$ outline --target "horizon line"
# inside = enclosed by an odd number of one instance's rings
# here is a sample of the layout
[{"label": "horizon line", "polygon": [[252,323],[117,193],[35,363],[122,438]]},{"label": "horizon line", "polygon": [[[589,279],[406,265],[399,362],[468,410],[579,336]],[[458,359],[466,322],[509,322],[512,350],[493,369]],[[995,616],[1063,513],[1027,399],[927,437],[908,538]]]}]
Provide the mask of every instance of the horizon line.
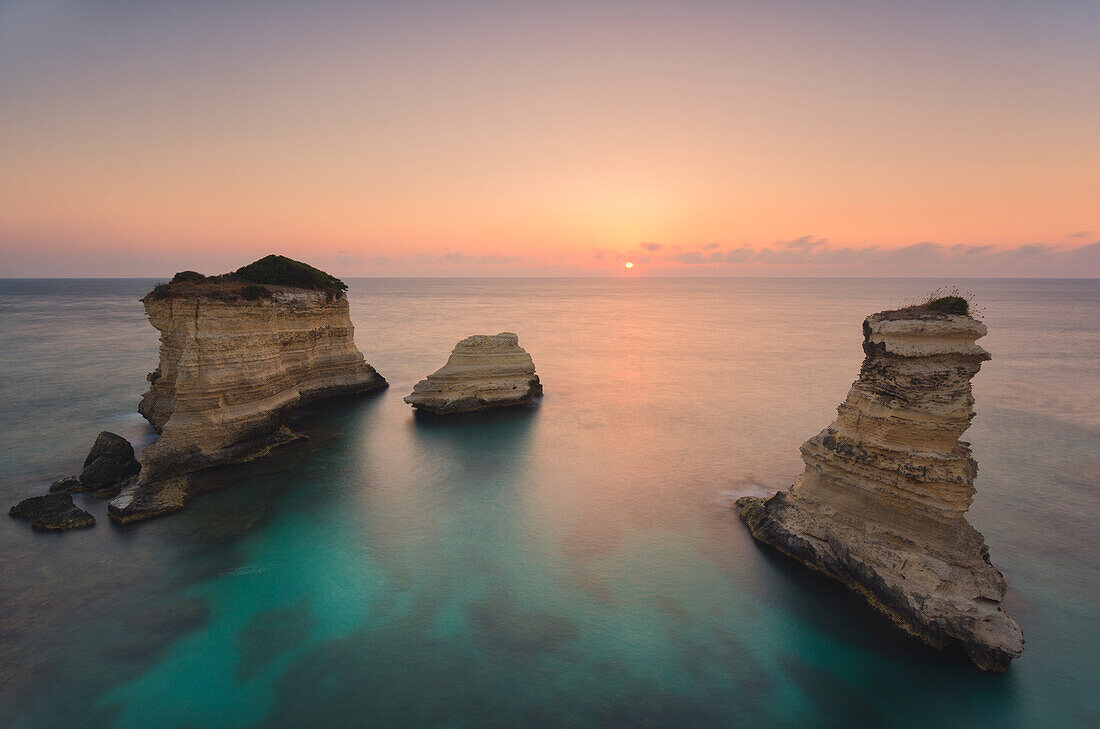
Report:
[{"label": "horizon line", "polygon": [[[859,275],[843,276],[797,275],[780,276],[774,275],[670,275],[620,274],[616,275],[516,275],[510,276],[490,275],[474,276],[456,275],[434,276],[343,276],[347,280],[483,280],[487,279],[508,280],[567,280],[571,279],[616,280],[644,279],[651,280],[671,279],[714,280],[808,280],[935,280],[940,279],[963,280],[1009,280],[1013,281],[1024,280],[1049,281],[1054,280],[1081,281],[1100,281],[1100,276],[961,276],[939,275],[910,276],[888,275]],[[0,281],[142,281],[168,279],[172,276],[126,276],[122,277],[102,276],[0,276]]]}]

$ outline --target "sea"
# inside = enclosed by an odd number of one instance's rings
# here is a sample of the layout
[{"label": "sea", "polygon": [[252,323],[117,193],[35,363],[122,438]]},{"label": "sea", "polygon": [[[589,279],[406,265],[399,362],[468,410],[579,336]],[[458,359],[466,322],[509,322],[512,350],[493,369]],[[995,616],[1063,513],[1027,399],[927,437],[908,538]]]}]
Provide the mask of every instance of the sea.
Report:
[{"label": "sea", "polygon": [[[294,424],[309,441],[259,462],[214,473],[184,512],[122,528],[108,520],[103,502],[76,497],[98,520],[94,529],[35,534],[24,522],[0,517],[0,727],[236,728],[751,727],[997,728],[1100,727],[1100,280],[762,279],[603,279],[351,279],[349,296],[357,346],[391,385],[379,394],[318,403],[301,411]],[[977,415],[966,436],[980,465],[970,520],[986,537],[993,560],[1008,580],[1007,608],[1025,631],[1025,652],[1002,676],[980,672],[957,650],[935,651],[901,634],[844,588],[753,542],[732,507],[737,496],[785,490],[802,469],[798,446],[829,424],[859,370],[864,316],[915,301],[945,285],[966,292],[990,333],[980,342],[993,356],[973,381]],[[158,338],[137,300],[155,280],[8,280],[0,280],[0,495],[5,506],[45,491],[52,480],[77,473],[99,430],[115,431],[142,448],[156,437],[135,409],[158,358]],[[514,331],[535,362],[546,396],[532,406],[452,418],[420,417],[402,401],[415,382],[442,366],[454,344],[467,335]]]}]

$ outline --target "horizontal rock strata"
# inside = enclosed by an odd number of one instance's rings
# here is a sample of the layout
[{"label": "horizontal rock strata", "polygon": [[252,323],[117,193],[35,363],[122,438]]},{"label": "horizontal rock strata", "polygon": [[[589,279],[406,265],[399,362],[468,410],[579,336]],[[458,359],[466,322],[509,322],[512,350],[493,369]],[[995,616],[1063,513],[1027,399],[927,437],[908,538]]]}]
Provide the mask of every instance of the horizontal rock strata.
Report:
[{"label": "horizontal rock strata", "polygon": [[293,409],[319,398],[362,393],[385,387],[387,383],[365,360],[354,344],[348,302],[343,293],[284,288],[256,300],[215,298],[201,295],[148,296],[143,300],[149,320],[161,334],[160,364],[149,377],[152,384],[138,408],[161,436],[140,455],[142,472],[139,481],[123,491],[108,509],[111,517],[122,522],[180,509],[186,497],[185,475],[209,467],[248,460],[299,437],[284,426]]},{"label": "horizontal rock strata", "polygon": [[450,414],[526,404],[543,393],[531,356],[519,346],[517,334],[505,332],[495,335],[475,335],[458,342],[444,366],[415,385],[413,392],[403,399],[414,407],[438,414]]},{"label": "horizontal rock strata", "polygon": [[986,326],[968,316],[906,311],[875,314],[864,322],[865,361],[834,423],[801,446],[805,470],[790,489],[767,499],[744,497],[737,502],[741,515],[755,538],[849,585],[903,630],[938,648],[958,642],[982,670],[1003,671],[1022,651],[1022,632],[1001,606],[1007,587],[1002,574],[991,564],[984,538],[964,519],[973,497],[977,466],[967,443],[958,440],[974,416],[971,379],[990,355],[974,342],[986,333]]}]

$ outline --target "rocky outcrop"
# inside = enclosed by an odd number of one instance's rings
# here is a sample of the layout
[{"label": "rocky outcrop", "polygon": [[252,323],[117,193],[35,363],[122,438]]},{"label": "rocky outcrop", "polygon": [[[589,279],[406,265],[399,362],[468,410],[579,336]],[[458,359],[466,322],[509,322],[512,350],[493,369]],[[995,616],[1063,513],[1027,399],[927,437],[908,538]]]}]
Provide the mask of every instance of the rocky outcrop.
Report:
[{"label": "rocky outcrop", "polygon": [[96,498],[110,498],[116,496],[123,487],[135,482],[140,466],[134,455],[133,447],[126,439],[107,431],[99,433],[84,463],[80,477],[67,477],[55,480],[49,487],[49,495],[29,498],[10,508],[9,516],[29,520],[33,529],[43,531],[52,531],[93,526],[95,522],[93,516],[73,504],[71,493],[90,493]]},{"label": "rocky outcrop", "polygon": [[108,504],[108,516],[114,521],[125,524],[171,513],[183,509],[190,495],[190,476],[186,474],[149,482],[137,482],[125,489]]},{"label": "rocky outcrop", "polygon": [[[89,453],[84,462],[83,469],[78,479],[80,486],[70,485],[68,491],[91,491],[99,497],[111,496],[142,468],[136,459],[133,447],[126,439],[114,433],[102,431],[98,435]],[[51,491],[55,490],[56,482],[51,487]]]},{"label": "rocky outcrop", "polygon": [[51,493],[62,492],[69,492],[75,490],[79,490],[81,485],[78,478],[69,476],[58,479],[51,483],[49,490]]},{"label": "rocky outcrop", "polygon": [[468,337],[457,344],[444,366],[415,385],[412,393],[403,399],[411,405],[437,414],[449,414],[526,404],[543,393],[531,356],[518,345],[518,335],[506,332],[495,335],[476,335]]},{"label": "rocky outcrop", "polygon": [[[385,387],[387,383],[365,360],[354,344],[347,298],[342,291],[309,290],[285,286],[244,286],[243,296],[227,295],[223,276],[204,282],[159,287],[143,299],[149,320],[161,334],[160,364],[149,377],[152,386],[142,399],[138,409],[162,436],[140,454],[141,477],[112,502],[107,513],[121,522],[178,510],[186,498],[187,474],[213,466],[249,460],[300,437],[284,426],[293,409],[319,398],[362,393]],[[264,288],[252,298],[249,289]]]},{"label": "rocky outcrop", "polygon": [[975,492],[976,463],[967,443],[958,440],[974,416],[970,381],[990,355],[975,342],[987,333],[985,325],[968,316],[946,314],[919,307],[869,316],[863,324],[865,358],[859,376],[830,426],[801,446],[805,470],[790,489],[766,500],[745,496],[736,503],[753,536],[809,566],[846,583],[903,630],[938,648],[958,642],[981,669],[1000,672],[1022,652],[1023,638],[1019,627],[1003,610],[1006,581],[990,561],[984,538],[964,519]]},{"label": "rocky outcrop", "polygon": [[53,493],[29,498],[10,508],[9,516],[30,521],[33,529],[39,531],[57,531],[95,526],[94,516],[74,505],[71,493]]}]

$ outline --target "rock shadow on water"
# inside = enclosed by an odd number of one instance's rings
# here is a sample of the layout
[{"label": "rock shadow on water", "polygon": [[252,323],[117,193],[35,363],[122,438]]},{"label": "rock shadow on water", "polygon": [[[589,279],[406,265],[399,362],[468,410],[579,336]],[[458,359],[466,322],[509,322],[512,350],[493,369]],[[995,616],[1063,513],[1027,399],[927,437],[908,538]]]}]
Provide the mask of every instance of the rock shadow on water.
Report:
[{"label": "rock shadow on water", "polygon": [[292,428],[307,435],[310,449],[326,446],[336,441],[343,442],[350,446],[358,442],[357,434],[362,427],[373,418],[384,399],[387,390],[375,390],[369,392],[319,400],[303,406],[296,411],[289,424]]},{"label": "rock shadow on water", "polygon": [[790,612],[800,624],[806,625],[843,643],[874,654],[892,663],[922,666],[931,672],[942,674],[946,670],[957,672],[968,680],[975,678],[970,659],[962,652],[949,647],[941,652],[913,640],[846,586],[829,577],[807,569],[769,546],[754,542],[755,547],[771,568],[781,573],[781,579],[769,580],[764,583],[768,588],[762,597],[775,608]]},{"label": "rock shadow on water", "polygon": [[532,403],[527,405],[448,416],[440,416],[418,410],[414,411],[411,424],[417,439],[427,448],[434,450],[444,449],[474,477],[485,478],[507,470],[523,459],[529,444],[533,428],[538,419],[539,405]]},{"label": "rock shadow on water", "polygon": [[[846,698],[832,705],[825,695],[832,691],[831,682],[840,680],[819,666],[792,658],[783,666],[815,702],[820,694],[825,717],[822,726],[854,726],[838,718],[833,722],[829,710],[848,711],[844,704],[862,702],[867,712],[876,712],[872,697],[893,696],[900,705],[903,697],[913,697],[904,704],[911,716],[926,716],[929,726],[937,721],[938,707],[949,701],[956,706],[985,706],[985,719],[989,718],[988,707],[1006,710],[1014,704],[1017,678],[1012,669],[1005,674],[993,674],[977,670],[961,646],[953,645],[938,651],[908,637],[844,585],[826,576],[810,571],[771,548],[757,543],[757,547],[768,563],[781,574],[780,578],[761,582],[767,586],[762,596],[770,608],[790,613],[794,621],[865,655],[863,660],[872,661],[875,668],[869,678],[861,678],[858,684],[843,684]],[[935,693],[939,698],[935,704],[921,701],[919,696]]]},{"label": "rock shadow on water", "polygon": [[238,683],[244,683],[257,675],[274,661],[306,641],[315,624],[308,604],[304,601],[292,606],[267,610],[255,613],[237,636],[237,647],[240,658],[237,668],[236,679]]}]

